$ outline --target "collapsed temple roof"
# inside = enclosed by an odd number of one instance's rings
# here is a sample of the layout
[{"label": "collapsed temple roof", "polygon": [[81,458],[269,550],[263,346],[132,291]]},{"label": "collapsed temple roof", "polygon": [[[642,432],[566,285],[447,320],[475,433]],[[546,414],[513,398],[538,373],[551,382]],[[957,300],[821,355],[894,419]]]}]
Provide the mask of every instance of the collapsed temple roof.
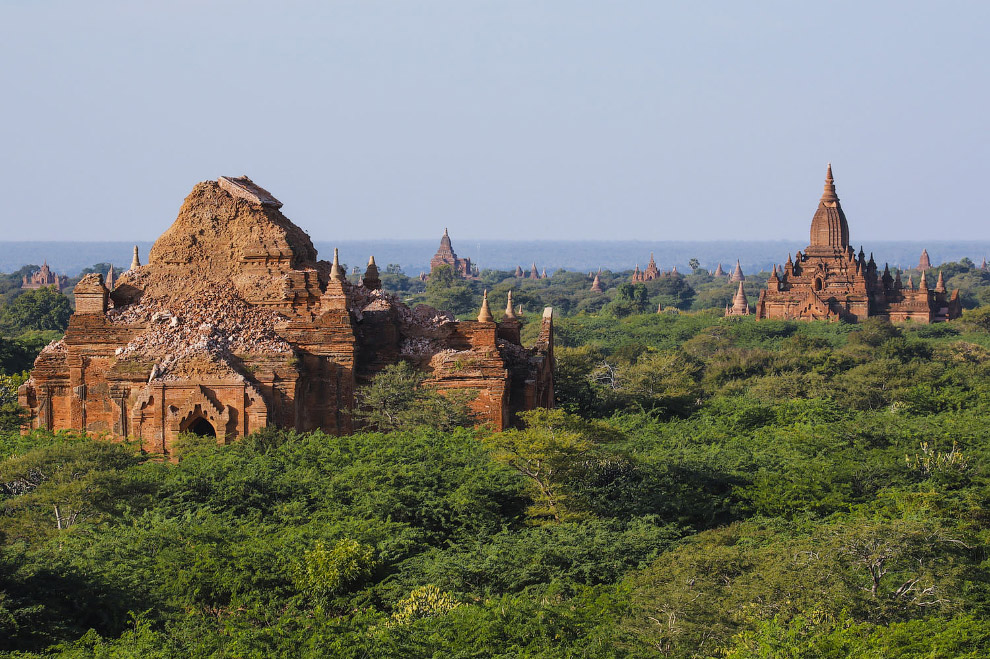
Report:
[{"label": "collapsed temple roof", "polygon": [[[246,177],[222,177],[217,181],[198,182],[184,201],[174,222],[152,246],[147,265],[129,269],[115,281],[106,318],[113,324],[143,328],[116,356],[154,362],[153,379],[173,379],[192,376],[239,377],[235,356],[242,353],[292,354],[292,345],[279,334],[278,328],[300,314],[317,314],[319,295],[325,290],[332,264],[317,259],[317,252],[309,236],[281,213],[282,202]],[[423,357],[442,350],[442,326],[454,320],[452,315],[421,304],[412,310],[393,295],[344,280],[341,284],[346,292],[351,313],[359,320],[366,311],[394,311],[405,337],[404,354]],[[286,292],[301,285],[316,297],[316,306],[295,306]],[[51,351],[63,349],[60,342],[45,349]]]}]

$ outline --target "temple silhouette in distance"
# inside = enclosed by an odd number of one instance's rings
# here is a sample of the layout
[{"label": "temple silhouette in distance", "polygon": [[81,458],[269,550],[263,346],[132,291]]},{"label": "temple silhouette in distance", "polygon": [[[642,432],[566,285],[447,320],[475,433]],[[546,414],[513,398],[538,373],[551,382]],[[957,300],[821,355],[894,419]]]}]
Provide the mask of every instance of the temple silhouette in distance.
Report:
[{"label": "temple silhouette in distance", "polygon": [[[881,273],[871,253],[868,259],[861,246],[858,255],[850,245],[848,223],[837,195],[831,167],[829,163],[822,197],[811,222],[810,243],[803,252],[799,251],[781,267],[774,266],[765,289],[760,292],[755,311],[756,319],[814,320],[821,319],[857,322],[869,317],[885,317],[894,322],[910,320],[921,323],[939,322],[959,317],[962,313],[958,290],[948,294],[942,273],[938,273],[934,288],[930,289],[928,274],[922,271],[918,287],[914,287],[913,281],[902,282],[899,273],[892,276],[887,264]],[[744,299],[738,294],[733,306],[726,310],[726,315],[743,315]]]}]

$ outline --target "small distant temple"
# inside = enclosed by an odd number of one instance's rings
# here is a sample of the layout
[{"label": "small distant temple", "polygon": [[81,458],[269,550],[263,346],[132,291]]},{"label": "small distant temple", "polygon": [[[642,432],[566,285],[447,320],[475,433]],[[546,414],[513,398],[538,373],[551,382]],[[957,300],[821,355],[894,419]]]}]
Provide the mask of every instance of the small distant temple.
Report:
[{"label": "small distant temple", "polygon": [[452,247],[450,238],[446,227],[440,242],[440,246],[430,262],[431,273],[439,267],[445,265],[449,266],[453,269],[455,273],[464,278],[471,279],[477,277],[469,258],[458,258]]},{"label": "small distant temple", "polygon": [[750,315],[750,309],[747,298],[744,291],[743,282],[740,281],[738,287],[737,293],[735,295],[731,306],[727,305],[725,311],[725,316]]},{"label": "small distant temple", "polygon": [[54,286],[57,291],[61,292],[63,288],[68,284],[68,277],[65,275],[56,275],[49,267],[46,260],[42,267],[37,271],[31,274],[22,277],[22,289],[37,289]]},{"label": "small distant temple", "polygon": [[958,290],[948,294],[943,277],[940,272],[934,289],[929,289],[927,275],[923,270],[917,290],[911,280],[904,286],[899,275],[892,276],[887,265],[881,274],[872,255],[867,259],[862,247],[857,255],[850,245],[848,224],[837,195],[831,167],[829,163],[822,197],[811,222],[810,245],[802,252],[797,252],[793,261],[790,255],[784,267],[774,266],[765,290],[761,291],[756,306],[756,319],[816,320],[821,319],[856,322],[872,316],[886,317],[892,321],[939,322],[959,317],[962,313]]},{"label": "small distant temple", "polygon": [[632,283],[651,281],[658,278],[661,274],[654,259],[654,255],[651,251],[650,259],[646,269],[641,271],[637,263],[632,278]]},{"label": "small distant temple", "polygon": [[925,271],[931,269],[932,267],[931,261],[926,249],[923,249],[919,261],[918,270]]}]

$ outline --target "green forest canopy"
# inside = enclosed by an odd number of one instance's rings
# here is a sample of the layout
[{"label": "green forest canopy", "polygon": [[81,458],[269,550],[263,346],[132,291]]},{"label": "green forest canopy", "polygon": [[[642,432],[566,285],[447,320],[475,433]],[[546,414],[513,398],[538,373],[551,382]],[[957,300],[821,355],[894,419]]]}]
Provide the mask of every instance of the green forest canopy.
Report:
[{"label": "green forest canopy", "polygon": [[764,322],[706,314],[579,315],[558,321],[558,410],[529,415],[526,428],[497,435],[482,429],[437,429],[421,416],[435,404],[425,393],[394,397],[398,387],[418,387],[418,379],[400,371],[364,395],[371,411],[388,404],[402,430],[338,437],[267,430],[225,447],[189,437],[174,464],[143,455],[132,446],[61,435],[7,433],[0,442],[0,642],[7,651],[75,656],[656,657],[983,657],[990,649],[987,496],[990,459],[990,314],[979,308],[948,324],[914,325]]}]

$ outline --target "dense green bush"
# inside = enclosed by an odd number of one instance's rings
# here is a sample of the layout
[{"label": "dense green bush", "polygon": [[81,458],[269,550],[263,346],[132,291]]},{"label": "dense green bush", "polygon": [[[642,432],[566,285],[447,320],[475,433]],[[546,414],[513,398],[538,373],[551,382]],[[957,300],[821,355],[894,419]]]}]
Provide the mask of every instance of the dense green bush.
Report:
[{"label": "dense green bush", "polygon": [[466,420],[456,401],[440,401],[407,368],[392,368],[361,392],[362,419],[375,431],[340,437],[268,429],[224,447],[195,436],[183,439],[172,463],[152,459],[130,445],[94,441],[67,433],[0,434],[0,649],[25,656],[112,657],[124,656],[557,657],[982,657],[990,653],[990,578],[985,550],[990,532],[990,331],[970,311],[965,318],[939,326],[761,322],[709,313],[576,315],[558,320],[557,410],[523,415],[528,426],[499,434],[455,427]]}]

